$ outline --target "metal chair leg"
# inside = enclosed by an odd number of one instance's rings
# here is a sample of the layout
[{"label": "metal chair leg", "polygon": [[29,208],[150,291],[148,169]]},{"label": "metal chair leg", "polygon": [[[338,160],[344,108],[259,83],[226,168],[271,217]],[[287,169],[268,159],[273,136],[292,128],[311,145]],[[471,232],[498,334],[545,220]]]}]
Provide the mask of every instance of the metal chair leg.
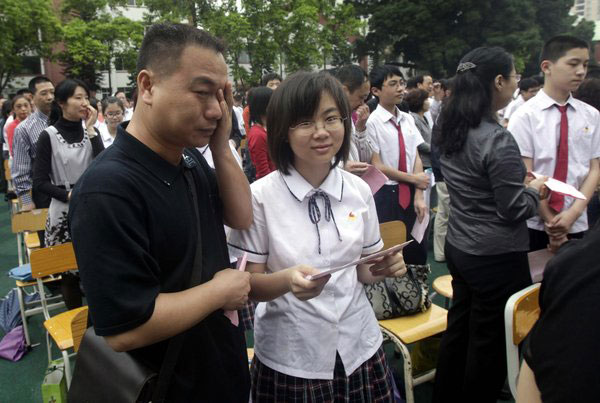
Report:
[{"label": "metal chair leg", "polygon": [[20,313],[22,321],[23,328],[26,342],[26,345],[29,346],[31,345],[30,337],[28,329],[27,319],[26,312],[25,313],[26,308],[23,295],[23,290],[22,292],[21,287],[16,287],[19,304]]}]

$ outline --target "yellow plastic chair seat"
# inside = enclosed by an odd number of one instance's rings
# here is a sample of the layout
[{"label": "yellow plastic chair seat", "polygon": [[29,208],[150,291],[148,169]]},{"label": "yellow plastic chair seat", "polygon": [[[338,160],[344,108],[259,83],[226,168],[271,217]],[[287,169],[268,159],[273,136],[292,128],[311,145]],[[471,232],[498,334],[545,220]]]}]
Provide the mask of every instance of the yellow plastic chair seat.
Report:
[{"label": "yellow plastic chair seat", "polygon": [[[35,281],[25,282],[18,280],[16,280],[16,286],[19,287],[25,287],[36,286],[37,282]],[[41,281],[44,283],[47,283],[56,281],[61,280],[61,276],[55,276],[57,277],[51,277],[45,278]]]},{"label": "yellow plastic chair seat", "polygon": [[432,303],[431,308],[424,312],[414,315],[379,321],[379,325],[399,338],[404,344],[409,344],[440,333],[446,330],[447,324],[447,310]]},{"label": "yellow plastic chair seat", "polygon": [[452,275],[445,275],[438,277],[433,281],[432,288],[440,295],[446,298],[451,299],[453,298],[452,279]]},{"label": "yellow plastic chair seat", "polygon": [[36,249],[40,248],[40,240],[37,232],[26,232],[24,237],[25,245],[28,249]]},{"label": "yellow plastic chair seat", "polygon": [[80,311],[88,309],[87,307],[83,307],[79,308],[76,308],[52,317],[44,322],[44,326],[59,348],[61,350],[65,350],[73,347],[73,336],[71,328],[71,324],[73,319]]}]

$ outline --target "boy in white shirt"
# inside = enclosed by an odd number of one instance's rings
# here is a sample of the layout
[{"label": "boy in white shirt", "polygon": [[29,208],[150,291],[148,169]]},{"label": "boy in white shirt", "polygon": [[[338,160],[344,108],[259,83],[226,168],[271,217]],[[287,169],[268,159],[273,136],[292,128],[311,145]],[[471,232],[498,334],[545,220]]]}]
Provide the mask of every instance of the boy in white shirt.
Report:
[{"label": "boy in white shirt", "polygon": [[[424,141],[411,116],[399,110],[395,105],[401,102],[406,84],[402,74],[395,65],[375,66],[370,74],[371,91],[379,100],[379,104],[369,117],[367,126],[373,150],[372,163],[390,179],[374,196],[380,223],[396,220],[404,221],[409,235],[417,217],[420,223],[424,218],[427,208],[424,199],[423,190],[429,186],[429,177],[424,172],[417,148]],[[404,250],[405,262],[415,264],[425,264],[427,257],[425,241],[420,245],[415,241]]]},{"label": "boy in white shirt", "polygon": [[586,196],[587,200],[579,200],[553,193],[550,198],[540,203],[540,216],[528,220],[530,236],[530,251],[542,249],[549,244],[551,249],[555,249],[569,238],[581,238],[588,228],[586,208],[600,177],[600,114],[596,109],[572,97],[571,92],[576,90],[585,77],[590,56],[587,42],[571,36],[556,36],[547,41],[543,47],[541,59],[541,69],[546,77],[543,89],[534,97],[515,112],[509,121],[508,130],[512,133],[520,147],[522,158],[528,170],[544,175],[550,176],[574,186]]}]

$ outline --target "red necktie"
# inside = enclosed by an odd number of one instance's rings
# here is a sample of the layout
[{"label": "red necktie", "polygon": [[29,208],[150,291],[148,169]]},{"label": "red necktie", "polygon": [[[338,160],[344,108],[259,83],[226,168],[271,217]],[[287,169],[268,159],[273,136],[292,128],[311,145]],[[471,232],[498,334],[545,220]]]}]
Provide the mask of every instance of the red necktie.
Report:
[{"label": "red necktie", "polygon": [[[560,129],[560,136],[557,154],[557,159],[553,177],[557,180],[564,182],[566,182],[568,169],[568,128],[567,105],[562,106],[555,104],[558,108],[561,114]],[[549,202],[550,207],[557,212],[561,211],[564,205],[564,195],[553,192],[551,195]]]},{"label": "red necktie", "polygon": [[[394,117],[390,121],[396,128],[398,133],[399,153],[398,166],[398,170],[403,172],[407,172],[406,153],[406,148],[401,128],[396,122]],[[410,188],[407,183],[399,182],[398,187],[398,191],[399,203],[402,208],[405,209],[410,205]]]}]

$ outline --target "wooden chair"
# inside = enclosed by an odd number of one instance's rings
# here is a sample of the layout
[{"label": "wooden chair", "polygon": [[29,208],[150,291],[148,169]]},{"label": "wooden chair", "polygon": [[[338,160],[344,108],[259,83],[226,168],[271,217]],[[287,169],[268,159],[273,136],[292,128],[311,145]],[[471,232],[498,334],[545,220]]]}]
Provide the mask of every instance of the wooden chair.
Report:
[{"label": "wooden chair", "polygon": [[60,274],[78,268],[72,244],[70,242],[65,244],[34,250],[31,255],[31,259],[32,277],[36,279],[40,295],[40,301],[45,319],[44,326],[46,329],[46,341],[48,356],[48,362],[52,361],[50,337],[53,339],[61,352],[64,359],[65,367],[65,374],[68,386],[70,385],[71,377],[71,369],[67,349],[74,347],[73,338],[73,334],[71,324],[80,311],[87,308],[78,308],[50,317],[49,306],[45,293],[42,280],[50,275]]},{"label": "wooden chair", "polygon": [[538,319],[540,314],[539,299],[540,284],[536,283],[512,295],[508,300],[506,304],[504,313],[508,379],[510,390],[514,398],[516,398],[517,384],[520,368],[519,345],[529,333]]},{"label": "wooden chair", "polygon": [[27,258],[26,247],[24,250],[24,238],[28,232],[36,235],[34,239],[31,235],[29,242],[32,247],[32,240],[37,239],[37,247],[39,247],[39,239],[37,236],[37,232],[45,229],[46,222],[48,211],[48,209],[36,209],[34,210],[17,213],[12,216],[11,228],[13,233],[16,234],[17,239],[19,262],[19,266],[27,262]]},{"label": "wooden chair", "polygon": [[436,291],[431,297],[436,293],[444,297],[445,297],[445,308],[448,309],[449,307],[449,300],[453,299],[452,279],[452,275],[444,275],[438,277],[432,282],[432,288]]},{"label": "wooden chair", "polygon": [[[393,342],[403,356],[406,397],[407,403],[414,403],[413,387],[433,379],[435,375],[435,368],[413,379],[412,368],[412,360],[407,345],[423,340],[446,330],[447,322],[447,310],[432,303],[431,308],[424,312],[414,315],[378,321],[385,339]],[[385,249],[406,241],[406,227],[402,221],[392,221],[380,224],[380,231]]]},{"label": "wooden chair", "polygon": [[[22,264],[29,260],[29,255],[33,249],[39,248],[39,240],[37,231],[45,228],[46,220],[48,209],[39,209],[30,211],[14,214],[12,218],[12,232],[17,234],[19,257],[19,264]],[[19,304],[20,312],[23,324],[23,328],[27,345],[31,345],[31,341],[28,329],[27,318],[43,312],[43,308],[40,301],[36,301],[29,303],[25,303],[25,295],[31,295],[40,292],[37,281],[30,281],[28,282],[16,280],[16,287]],[[64,303],[61,295],[51,297],[47,298],[48,308],[50,310],[58,309],[64,307]],[[60,280],[60,276],[51,276],[42,280],[44,284]]]}]

